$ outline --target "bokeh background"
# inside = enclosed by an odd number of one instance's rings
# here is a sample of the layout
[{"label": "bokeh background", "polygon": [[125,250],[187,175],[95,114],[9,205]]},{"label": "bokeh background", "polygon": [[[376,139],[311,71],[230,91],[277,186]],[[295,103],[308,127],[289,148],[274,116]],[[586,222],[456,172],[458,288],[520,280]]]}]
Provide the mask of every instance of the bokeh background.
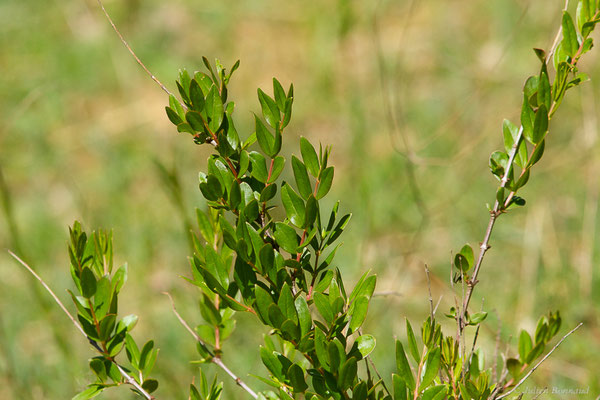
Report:
[{"label": "bokeh background", "polygon": [[[375,1],[325,0],[311,2],[262,0],[212,1],[107,0],[105,6],[142,60],[173,91],[178,68],[201,69],[203,55],[229,65],[242,60],[229,90],[237,105],[238,130],[244,137],[252,132],[252,112],[260,111],[255,88],[270,90],[272,76],[295,85],[295,107],[283,154],[299,154],[298,139],[301,135],[332,146],[336,175],[329,202],[342,198],[342,210],[354,214],[336,261],[350,286],[369,268],[380,277],[365,329],[379,338],[373,358],[387,377],[395,364],[391,355],[394,337],[405,338],[404,317],[418,327],[429,311],[425,264],[429,265],[434,302],[441,298],[439,316],[455,303],[449,281],[451,254],[468,242],[477,247],[488,220],[486,202],[493,202],[496,182],[487,169],[488,154],[502,146],[501,125],[503,118],[518,120],[522,82],[539,68],[532,47],[550,47],[559,23],[563,2],[540,0]],[[193,221],[194,207],[204,207],[197,186],[197,173],[204,168],[209,149],[194,145],[187,134],[177,134],[163,112],[168,99],[127,53],[94,1],[1,0],[0,5],[0,179],[2,213],[0,227],[0,399],[69,399],[92,377],[86,363],[93,353],[47,294],[3,249],[10,248],[25,258],[67,302],[65,289],[70,287],[66,246],[69,225],[76,218],[88,229],[113,228],[117,261],[129,263],[129,280],[121,297],[121,311],[141,316],[134,335],[140,342],[152,337],[161,350],[155,373],[161,383],[157,397],[187,399],[187,386],[197,373],[195,345],[177,322],[162,291],[173,293],[181,313],[193,324],[200,323],[196,290],[179,277],[189,273],[185,220]],[[589,394],[570,398],[595,398],[600,392],[599,272],[598,209],[600,155],[597,118],[600,89],[600,53],[594,49],[580,64],[592,80],[570,92],[552,123],[546,154],[523,193],[528,206],[500,218],[472,305],[490,313],[479,341],[493,355],[495,333],[500,327],[501,351],[514,356],[519,328],[534,330],[538,316],[559,308],[564,318],[562,334],[581,321],[585,325],[558,349],[523,388],[589,389]],[[266,331],[251,318],[240,314],[236,332],[225,348],[225,361],[254,388],[265,389],[250,373],[265,374],[256,349]],[[158,164],[179,181],[185,213],[174,201]],[[125,387],[100,395],[104,400],[133,398]],[[226,380],[226,399],[246,399],[245,393]],[[217,370],[208,365],[206,372],[211,378]]]}]

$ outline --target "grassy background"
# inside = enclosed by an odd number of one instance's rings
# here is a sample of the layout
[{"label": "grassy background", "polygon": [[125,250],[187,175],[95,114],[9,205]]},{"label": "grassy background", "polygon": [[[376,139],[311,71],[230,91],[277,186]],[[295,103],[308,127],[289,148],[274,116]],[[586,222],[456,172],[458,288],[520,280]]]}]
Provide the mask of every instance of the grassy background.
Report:
[{"label": "grassy background", "polygon": [[[488,222],[485,203],[493,200],[496,182],[487,169],[488,154],[502,146],[501,119],[518,120],[522,82],[539,68],[532,47],[550,47],[560,20],[560,4],[540,0],[386,1],[323,0],[315,3],[247,0],[232,2],[130,0],[105,3],[119,27],[154,74],[172,89],[178,68],[201,69],[201,56],[218,57],[227,65],[242,59],[229,90],[237,105],[238,130],[246,137],[252,130],[252,113],[259,110],[255,87],[269,88],[274,75],[286,85],[294,81],[296,100],[284,155],[298,154],[298,136],[332,145],[336,176],[330,199],[343,199],[342,209],[355,213],[337,260],[350,286],[368,268],[379,274],[378,295],[374,300],[364,329],[379,337],[374,358],[388,377],[394,362],[390,355],[394,336],[403,337],[405,315],[416,325],[429,313],[424,265],[431,267],[433,298],[441,297],[440,314],[455,303],[448,277],[451,253],[468,241],[476,247]],[[66,246],[68,225],[77,218],[88,228],[114,228],[116,260],[130,263],[130,278],[121,297],[121,312],[139,314],[141,320],[134,334],[140,342],[153,337],[161,350],[155,374],[161,382],[158,398],[187,398],[186,387],[196,373],[194,344],[172,314],[163,290],[171,291],[189,322],[200,323],[195,290],[178,276],[188,274],[188,251],[182,218],[161,181],[156,160],[178,174],[189,219],[202,204],[196,174],[204,168],[208,149],[194,145],[186,134],[177,135],[163,113],[167,97],[140,69],[116,38],[94,0],[68,2],[3,0],[0,4],[0,160],[3,215],[0,219],[0,247],[18,251],[66,301],[64,288],[70,287]],[[564,321],[563,333],[580,321],[586,324],[537,370],[527,387],[590,388],[589,394],[572,398],[595,398],[600,391],[598,353],[600,338],[597,308],[600,302],[599,249],[597,237],[600,153],[596,98],[600,90],[600,59],[595,48],[580,65],[593,80],[570,92],[551,125],[551,140],[524,193],[528,207],[500,218],[472,305],[491,312],[480,342],[493,354],[495,332],[501,319],[501,338],[514,356],[517,328],[533,330],[539,315],[560,308]],[[91,376],[86,363],[92,352],[41,288],[2,251],[0,266],[0,399],[67,399],[83,388]],[[265,372],[255,350],[265,331],[246,316],[240,315],[236,332],[225,348],[225,360],[241,375]],[[246,398],[243,392],[227,381],[225,399]],[[100,396],[105,399],[131,398],[124,387]],[[246,376],[248,384],[261,390],[260,381]]]}]

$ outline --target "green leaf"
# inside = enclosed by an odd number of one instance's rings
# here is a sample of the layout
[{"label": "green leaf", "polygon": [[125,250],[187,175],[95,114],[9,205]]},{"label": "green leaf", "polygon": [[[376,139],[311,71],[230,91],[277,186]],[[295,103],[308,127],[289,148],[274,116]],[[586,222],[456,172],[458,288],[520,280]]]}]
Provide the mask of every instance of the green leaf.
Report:
[{"label": "green leaf", "polygon": [[319,200],[325,196],[329,191],[332,185],[334,174],[334,167],[328,167],[323,170],[320,175],[317,181],[319,185],[317,190],[316,199]]},{"label": "green leaf", "polygon": [[220,312],[217,309],[214,303],[205,295],[203,295],[203,301],[199,302],[200,311],[202,316],[205,321],[213,326],[217,326],[221,323],[222,319]]},{"label": "green leaf", "polygon": [[529,104],[529,100],[525,94],[524,97],[521,113],[521,124],[523,128],[523,135],[528,141],[532,142],[531,138],[533,134],[534,120],[534,113],[532,109]]},{"label": "green leaf", "polygon": [[466,244],[461,248],[460,252],[455,255],[454,263],[455,267],[464,272],[466,272],[472,268],[474,264],[474,255],[473,250],[470,245]]},{"label": "green leaf", "polygon": [[536,145],[541,142],[544,138],[548,130],[548,112],[545,105],[542,104],[538,109],[535,116],[535,121],[532,135],[531,140],[532,144]]},{"label": "green leaf", "polygon": [[191,126],[191,125],[186,122],[183,122],[177,125],[177,131],[180,132],[186,132],[191,134],[195,136],[196,132]]},{"label": "green leaf", "polygon": [[171,108],[167,106],[165,109],[167,115],[170,121],[176,126],[182,123],[183,121],[179,115]]},{"label": "green leaf", "polygon": [[351,312],[348,313],[351,318],[350,321],[349,328],[351,332],[357,331],[365,320],[367,314],[369,302],[369,298],[367,296],[361,295],[354,301],[351,308]]},{"label": "green leaf", "polygon": [[543,342],[541,342],[536,344],[530,352],[526,360],[525,361],[529,364],[535,360],[539,357],[544,353],[545,346]]},{"label": "green leaf", "polygon": [[271,322],[271,326],[275,327],[274,328],[283,330],[282,327],[283,323],[287,321],[281,309],[275,304],[273,304],[269,306],[268,311],[269,318]]},{"label": "green leaf", "polygon": [[74,400],[85,400],[93,398],[100,394],[104,389],[104,388],[98,385],[92,385],[92,386],[86,389],[78,394],[71,399]]},{"label": "green leaf", "polygon": [[407,393],[406,383],[404,381],[400,376],[396,374],[392,374],[393,391],[394,395],[394,400],[408,400]]},{"label": "green leaf", "polygon": [[305,215],[305,206],[304,202],[300,196],[286,183],[284,183],[281,190],[281,197],[286,213],[288,219],[296,226],[300,228],[304,225]]},{"label": "green leaf", "polygon": [[433,381],[437,375],[439,370],[440,364],[440,347],[435,347],[434,349],[430,350],[425,359],[423,372],[423,376],[419,387],[419,391],[421,391],[429,386]]},{"label": "green leaf", "polygon": [[274,235],[275,239],[281,248],[291,254],[295,254],[297,252],[298,244],[298,237],[295,230],[291,227],[283,223],[279,222],[275,224],[275,230]]},{"label": "green leaf", "polygon": [[271,373],[275,377],[281,381],[284,381],[283,368],[282,364],[278,357],[274,355],[274,353],[261,346],[260,351],[261,359],[263,363]]},{"label": "green leaf", "polygon": [[367,357],[374,349],[376,346],[376,339],[372,335],[367,334],[359,336],[356,340],[357,346],[359,351],[363,358]]},{"label": "green leaf", "polygon": [[280,112],[278,107],[275,101],[271,97],[267,95],[259,88],[257,91],[259,100],[261,105],[263,115],[268,124],[275,129],[277,127],[280,121]]},{"label": "green leaf", "polygon": [[312,325],[312,320],[309,308],[306,300],[303,296],[299,296],[295,299],[294,303],[298,319],[301,332],[301,336],[303,337],[310,332]]},{"label": "green leaf", "polygon": [[277,303],[286,318],[287,319],[292,321],[297,324],[298,322],[298,317],[296,311],[293,294],[287,282],[281,287],[279,298]]},{"label": "green leaf", "polygon": [[286,95],[284,90],[282,86],[279,81],[275,78],[273,78],[273,85],[275,101],[279,110],[279,111],[284,112],[285,110]]},{"label": "green leaf", "polygon": [[268,178],[268,173],[266,165],[266,161],[264,156],[257,152],[253,151],[249,153],[250,161],[252,168],[251,174],[254,178],[263,183],[266,183]]},{"label": "green leaf", "polygon": [[288,96],[285,102],[284,115],[283,120],[281,124],[283,129],[284,128],[290,123],[292,113],[293,97],[290,97],[288,93]]},{"label": "green leaf", "polygon": [[224,108],[222,100],[220,95],[216,86],[212,86],[206,98],[206,104],[205,104],[207,115],[209,119],[208,125],[211,132],[216,133],[221,125],[223,121],[224,115]]},{"label": "green leaf", "polygon": [[333,309],[332,311],[331,305],[327,296],[319,292],[314,292],[313,298],[315,305],[317,309],[326,322],[330,324],[333,322],[334,316]]},{"label": "green leaf", "polygon": [[260,285],[255,285],[255,302],[256,306],[255,308],[259,315],[267,324],[271,324],[269,316],[269,307],[274,303],[272,298],[270,294],[264,289]]},{"label": "green leaf", "polygon": [[591,38],[587,38],[587,37],[594,29],[597,23],[600,22],[600,19],[594,19],[596,20],[589,21],[585,23],[582,27],[581,31],[584,38],[586,38],[586,41]]},{"label": "green leaf", "polygon": [[206,241],[208,243],[212,244],[215,238],[214,231],[212,225],[209,220],[206,214],[201,210],[197,208],[196,211],[197,221],[200,232]]},{"label": "green leaf", "polygon": [[220,182],[217,177],[211,174],[207,176],[205,182],[201,182],[199,186],[202,193],[205,198],[210,201],[217,201],[223,197],[223,190]]},{"label": "green leaf", "polygon": [[370,298],[375,288],[376,280],[376,275],[367,276],[371,271],[366,271],[359,280],[350,294],[349,299],[350,302],[354,301],[358,296],[365,295]]},{"label": "green leaf", "polygon": [[523,365],[520,361],[514,358],[508,358],[506,362],[506,367],[507,369],[513,377],[514,379],[518,379],[521,374],[521,369]]},{"label": "green leaf", "polygon": [[267,273],[274,268],[275,262],[275,256],[273,248],[271,244],[267,242],[261,249],[259,253],[259,258],[264,272]]},{"label": "green leaf", "polygon": [[315,328],[314,332],[315,340],[314,338],[315,344],[315,351],[317,355],[319,362],[326,370],[330,371],[329,356],[327,350],[327,341],[325,336],[323,332],[319,329]]},{"label": "green leaf", "polygon": [[318,159],[317,154],[314,148],[310,142],[306,138],[302,137],[300,139],[300,144],[301,152],[304,163],[311,174],[315,178],[319,176],[320,166]]},{"label": "green leaf", "polygon": [[299,191],[302,197],[306,200],[312,193],[312,187],[308,175],[306,166],[296,157],[292,155],[292,163],[293,171],[296,183]]},{"label": "green leaf", "polygon": [[568,56],[573,57],[577,53],[579,46],[577,35],[573,21],[570,15],[567,11],[563,11],[562,26],[563,34],[562,47]]},{"label": "green leaf", "polygon": [[124,317],[123,318],[120,323],[121,323],[126,327],[127,331],[131,331],[136,324],[137,324],[138,318],[136,315],[131,314]]},{"label": "green leaf", "polygon": [[277,185],[275,184],[270,184],[267,186],[265,186],[260,195],[260,201],[262,202],[266,202],[274,198],[277,193]]},{"label": "green leaf", "polygon": [[519,337],[518,347],[519,357],[524,363],[529,363],[528,356],[532,349],[533,345],[531,337],[527,331],[522,330]]},{"label": "green leaf", "polygon": [[415,335],[411,325],[408,319],[406,318],[405,317],[406,324],[406,328],[408,341],[409,349],[413,358],[414,358],[417,363],[421,363],[421,357],[419,352],[418,349]]},{"label": "green leaf", "polygon": [[539,105],[544,105],[547,111],[551,106],[551,102],[552,98],[551,93],[551,88],[548,76],[546,72],[542,72],[540,75],[539,84],[537,95],[537,101]]},{"label": "green leaf", "polygon": [[203,118],[200,113],[199,113],[195,111],[191,110],[187,112],[185,116],[186,120],[195,132],[201,132],[205,131],[204,121]]},{"label": "green leaf", "polygon": [[305,222],[303,228],[310,228],[314,224],[318,217],[319,210],[319,206],[317,201],[313,195],[310,195],[306,203]]},{"label": "green leaf", "polygon": [[80,276],[81,286],[81,292],[82,296],[89,299],[96,293],[97,287],[97,282],[94,274],[90,268],[84,267],[82,271]]},{"label": "green leaf", "polygon": [[157,380],[153,379],[147,379],[143,382],[142,387],[142,388],[146,390],[148,393],[152,393],[153,392],[158,388],[159,384]]},{"label": "green leaf", "polygon": [[204,109],[205,103],[205,99],[202,91],[198,83],[195,79],[192,79],[190,85],[189,96],[194,110],[200,112]]},{"label": "green leaf", "polygon": [[544,139],[536,146],[527,165],[528,169],[529,168],[534,165],[540,160],[543,155],[545,148],[545,139]]},{"label": "green leaf", "polygon": [[112,286],[110,281],[106,275],[97,281],[96,290],[94,297],[94,305],[96,317],[99,321],[100,320],[105,317],[109,310],[111,305],[112,297]]},{"label": "green leaf", "polygon": [[229,192],[229,205],[232,210],[236,210],[238,207],[241,201],[241,191],[240,186],[237,181],[233,180]]},{"label": "green leaf", "polygon": [[277,180],[277,179],[280,175],[284,167],[285,163],[285,158],[282,156],[277,156],[272,160],[271,175],[267,183],[272,183]]},{"label": "green leaf", "polygon": [[131,335],[127,334],[125,341],[126,351],[127,357],[131,364],[137,369],[139,365],[140,352],[136,343]]},{"label": "green leaf", "polygon": [[476,325],[484,321],[489,313],[485,312],[481,311],[483,312],[478,312],[473,314],[469,316],[469,324],[472,325]]},{"label": "green leaf", "polygon": [[447,392],[447,387],[444,385],[437,385],[426,389],[421,398],[421,400],[442,400],[447,397],[446,396]]},{"label": "green leaf", "polygon": [[304,372],[299,365],[294,363],[288,368],[287,375],[291,384],[293,388],[294,392],[303,392],[307,390],[308,386],[306,383],[304,376]]},{"label": "green leaf", "polygon": [[327,350],[329,357],[329,362],[332,372],[340,371],[339,370],[346,361],[346,355],[343,347],[338,339],[334,339],[328,343]]},{"label": "green leaf", "polygon": [[403,346],[399,340],[396,340],[396,360],[397,370],[400,377],[409,388],[414,392],[415,386],[415,381],[411,371],[410,366],[406,357]]},{"label": "green leaf", "polygon": [[339,371],[338,385],[342,391],[346,391],[347,389],[351,387],[354,381],[357,376],[357,361],[355,357],[350,357],[341,367]]},{"label": "green leaf", "polygon": [[264,125],[260,119],[255,114],[255,130],[257,139],[260,146],[264,153],[271,157],[275,156],[274,149],[275,139],[273,136]]},{"label": "green leaf", "polygon": [[151,353],[154,346],[154,341],[150,339],[143,347],[140,353],[139,360],[139,369],[145,369],[147,365],[147,364],[151,358]]},{"label": "green leaf", "polygon": [[[355,400],[367,400],[368,394],[367,382],[364,381],[364,380],[360,380],[352,389],[352,399]],[[314,398],[310,400],[316,400],[318,399]]]}]

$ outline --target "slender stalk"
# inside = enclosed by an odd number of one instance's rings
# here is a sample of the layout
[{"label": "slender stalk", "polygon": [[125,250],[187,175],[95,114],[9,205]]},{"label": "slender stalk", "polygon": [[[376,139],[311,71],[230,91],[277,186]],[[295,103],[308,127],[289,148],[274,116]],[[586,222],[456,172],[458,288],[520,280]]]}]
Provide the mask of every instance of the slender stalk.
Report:
[{"label": "slender stalk", "polygon": [[194,338],[197,342],[201,344],[204,348],[211,356],[210,361],[219,367],[229,375],[234,381],[254,398],[258,398],[258,395],[244,382],[227,367],[219,356],[214,354],[208,348],[208,346],[181,316],[176,309],[172,296],[167,291],[162,293],[168,296],[171,302],[173,312],[179,321]]},{"label": "slender stalk", "polygon": [[[32,274],[43,286],[50,294],[59,306],[69,318],[75,326],[90,343],[95,349],[102,353],[106,353],[98,345],[95,341],[89,338],[83,329],[52,290],[38,274],[26,263],[11,251],[8,250],[9,254]],[[124,379],[144,396],[148,400],[155,400],[155,398],[151,395],[116,362],[117,361],[109,357],[109,359],[117,368]]]},{"label": "slender stalk", "polygon": [[508,396],[514,392],[520,385],[524,383],[535,370],[555,351],[561,344],[564,340],[578,329],[584,324],[580,322],[578,325],[561,338],[561,339],[542,359],[534,366],[532,368],[511,390],[500,396],[496,397],[498,400]]},{"label": "slender stalk", "polygon": [[[107,19],[123,44],[136,61],[151,78],[154,81],[160,86],[163,91],[177,99],[158,78],[155,77],[151,72],[139,58],[125,39],[118,29],[110,16],[106,10],[103,4],[102,0],[97,0],[99,5]],[[188,109],[183,103],[178,100],[178,101],[184,109]]]}]

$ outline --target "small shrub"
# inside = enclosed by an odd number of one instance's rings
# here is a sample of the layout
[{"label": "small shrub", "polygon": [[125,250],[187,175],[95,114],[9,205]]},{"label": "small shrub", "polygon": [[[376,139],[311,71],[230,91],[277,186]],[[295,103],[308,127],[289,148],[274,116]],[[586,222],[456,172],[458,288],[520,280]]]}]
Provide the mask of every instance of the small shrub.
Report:
[{"label": "small shrub", "polygon": [[[552,50],[534,49],[540,63],[539,72],[525,80],[520,123],[503,122],[504,148],[491,154],[488,167],[499,182],[486,233],[478,249],[465,245],[455,255],[453,265],[454,279],[464,290],[457,290],[457,304],[444,315],[456,321],[456,332],[444,333],[433,307],[417,333],[406,319],[407,342],[395,341],[396,373],[389,377],[381,377],[369,355],[376,346],[376,337],[361,330],[376,286],[376,276],[365,272],[353,289],[346,289],[340,270],[333,265],[340,238],[352,215],[339,213],[339,201],[329,210],[321,202],[331,189],[335,170],[329,161],[331,146],[313,144],[301,137],[296,153],[287,161],[280,153],[295,102],[293,85],[286,89],[274,78],[271,95],[258,88],[261,115],[255,115],[255,131],[250,135],[238,133],[234,121],[234,103],[229,100],[228,84],[239,63],[226,70],[217,59],[214,66],[204,57],[204,72],[180,72],[177,86],[181,101],[171,93],[166,113],[179,132],[188,133],[195,144],[211,146],[215,152],[208,158],[206,171],[199,174],[199,189],[209,208],[197,211],[197,226],[192,235],[191,275],[187,280],[199,289],[202,324],[193,329],[177,314],[196,341],[201,363],[214,363],[241,386],[249,397],[264,399],[500,399],[513,393],[578,325],[549,349],[562,324],[559,312],[551,312],[539,320],[535,332],[521,331],[518,335],[518,357],[506,359],[499,373],[492,372],[496,359],[486,364],[483,350],[477,344],[478,333],[488,314],[484,311],[472,312],[469,307],[497,219],[526,202],[518,194],[530,179],[534,167],[544,154],[549,125],[567,91],[588,79],[577,69],[578,60],[593,47],[590,35],[600,17],[597,1],[579,0],[575,22],[568,12],[564,11],[560,30]],[[137,344],[130,334],[138,317],[118,315],[118,296],[127,279],[127,267],[113,268],[112,233],[100,231],[87,235],[77,221],[70,229],[70,272],[76,289],[71,294],[78,316],[71,319],[98,354],[89,361],[96,379],[73,399],[90,399],[110,387],[127,383],[142,398],[151,399],[159,383],[151,374],[158,355],[153,341]],[[263,347],[244,351],[258,351],[267,371],[259,379],[274,389],[259,393],[223,363],[224,344],[232,333],[236,313],[249,313],[268,330]],[[201,367],[199,383],[190,385],[190,399],[230,398],[218,380],[209,385]],[[294,180],[286,183],[280,176],[287,163],[291,165]],[[474,330],[474,342],[466,343],[466,330]]]}]

